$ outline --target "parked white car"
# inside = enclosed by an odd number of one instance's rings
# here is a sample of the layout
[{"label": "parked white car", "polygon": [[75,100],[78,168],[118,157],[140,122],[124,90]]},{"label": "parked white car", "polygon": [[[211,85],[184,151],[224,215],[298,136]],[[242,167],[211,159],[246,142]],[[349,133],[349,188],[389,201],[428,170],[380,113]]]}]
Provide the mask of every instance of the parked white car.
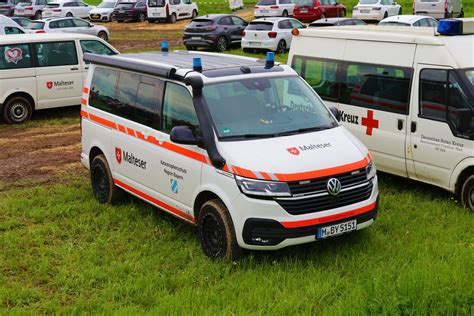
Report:
[{"label": "parked white car", "polygon": [[21,2],[16,6],[14,12],[14,16],[28,17],[34,19],[42,19],[42,13],[47,3],[47,0],[30,0],[32,1],[27,1]]},{"label": "parked white car", "polygon": [[26,31],[19,25],[10,18],[6,16],[2,15],[0,15],[0,35],[22,34],[26,33]]},{"label": "parked white car", "polygon": [[464,17],[464,13],[463,6],[461,0],[413,0],[413,14],[422,15],[427,15],[439,19],[443,18]]},{"label": "parked white car", "polygon": [[438,27],[438,21],[432,17],[416,15],[396,15],[398,16],[393,16],[382,20],[378,25],[383,26],[401,26],[422,27]]},{"label": "parked white car", "polygon": [[262,19],[257,19],[249,23],[244,32],[241,44],[244,51],[261,50],[269,50],[274,51],[277,53],[284,53],[290,48],[292,37],[292,30],[296,28],[299,29],[306,27],[301,22],[293,18],[260,18]]},{"label": "parked white car", "polygon": [[106,41],[108,40],[110,34],[107,28],[103,26],[94,24],[79,18],[71,18],[67,18],[47,19],[43,20],[33,21],[27,26],[27,30],[31,33],[76,33],[92,35],[96,36]]},{"label": "parked white car", "polygon": [[353,8],[352,16],[363,20],[367,20],[380,21],[388,17],[396,15],[402,15],[402,7],[397,3],[393,0],[359,0],[358,4]]},{"label": "parked white car", "polygon": [[111,15],[115,7],[118,2],[117,0],[106,0],[102,2],[97,6],[97,7],[89,11],[89,19],[92,21],[102,21],[107,22],[111,21]]},{"label": "parked white car", "polygon": [[277,17],[281,16],[283,17],[292,16],[295,4],[292,0],[261,0],[257,2],[254,8],[254,14],[255,18],[262,17]]},{"label": "parked white car", "polygon": [[199,12],[197,4],[190,0],[147,0],[147,18],[148,22],[152,23],[157,21],[161,21],[165,20],[171,23],[175,23],[179,19],[189,18],[193,19],[197,17]]},{"label": "parked white car", "polygon": [[64,1],[49,2],[45,7],[43,13],[43,18],[64,17],[73,17],[88,18],[90,10],[94,9],[95,7],[79,1],[63,0]]}]

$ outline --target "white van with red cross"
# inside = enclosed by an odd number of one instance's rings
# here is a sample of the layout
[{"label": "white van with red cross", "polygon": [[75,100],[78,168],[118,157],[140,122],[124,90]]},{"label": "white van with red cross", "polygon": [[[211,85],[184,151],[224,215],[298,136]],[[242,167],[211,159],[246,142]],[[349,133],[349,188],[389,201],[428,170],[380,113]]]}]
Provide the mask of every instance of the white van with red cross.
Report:
[{"label": "white van with red cross", "polygon": [[33,111],[50,108],[79,105],[81,101],[83,84],[89,65],[82,60],[85,52],[111,55],[119,53],[111,45],[95,36],[75,34],[23,34],[21,35],[0,36],[0,112],[4,121],[10,124],[17,124],[25,122],[32,116]]},{"label": "white van with red cross", "polygon": [[199,52],[165,52],[104,56],[86,54],[84,59],[92,64],[85,84],[82,109],[82,163],[90,170],[93,193],[101,203],[114,202],[123,190],[177,217],[197,226],[203,250],[209,257],[236,258],[241,248],[269,250],[319,240],[364,228],[372,224],[377,214],[378,192],[376,171],[368,150],[338,122],[316,93],[289,66],[275,64],[271,52],[267,61],[243,57]]},{"label": "white van with red cross", "polygon": [[441,20],[435,35],[432,28],[364,27],[342,27],[301,30],[294,38],[288,62],[329,105],[339,108],[339,120],[370,149],[374,157],[378,170],[436,185],[459,195],[463,204],[474,210],[474,116],[474,19]]}]

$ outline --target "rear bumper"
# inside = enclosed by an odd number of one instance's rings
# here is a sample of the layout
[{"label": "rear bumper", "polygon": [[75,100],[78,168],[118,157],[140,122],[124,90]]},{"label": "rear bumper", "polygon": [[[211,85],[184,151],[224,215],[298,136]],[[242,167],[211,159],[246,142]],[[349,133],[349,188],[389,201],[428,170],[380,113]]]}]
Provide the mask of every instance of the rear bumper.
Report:
[{"label": "rear bumper", "polygon": [[202,32],[204,33],[195,33],[185,32],[183,38],[183,42],[186,46],[203,47],[211,47],[215,46],[215,44],[216,36],[212,33],[206,32],[208,33]]},{"label": "rear bumper", "polygon": [[288,239],[292,239],[298,243],[315,241],[318,228],[336,224],[353,220],[357,220],[357,230],[359,230],[369,226],[374,222],[378,214],[378,198],[375,206],[370,210],[362,214],[323,224],[293,228],[286,228],[279,222],[275,220],[255,218],[248,218],[245,223],[242,233],[244,242],[249,245],[259,246],[276,246]]},{"label": "rear bumper", "polygon": [[126,21],[133,20],[137,18],[138,17],[134,15],[136,14],[131,13],[129,14],[113,14],[111,17],[112,20],[117,21],[117,20],[122,21]]},{"label": "rear bumper", "polygon": [[415,11],[414,15],[421,15],[428,16],[432,17],[436,19],[440,19],[445,18],[445,12],[443,11]]},{"label": "rear bumper", "polygon": [[380,10],[381,11],[372,11],[369,13],[362,13],[359,11],[353,11],[353,15],[352,16],[353,18],[357,18],[363,20],[376,21],[380,21],[383,19],[384,15],[384,11]]},{"label": "rear bumper", "polygon": [[[261,50],[270,50],[275,51],[277,48],[278,43],[276,40],[268,41],[250,41],[243,38],[241,42],[241,47],[246,49]],[[258,45],[254,44],[258,42]]]},{"label": "rear bumper", "polygon": [[294,12],[294,18],[295,18],[303,22],[312,22],[321,18],[321,14],[319,13],[315,13],[307,14]]},{"label": "rear bumper", "polygon": [[200,40],[184,39],[183,42],[185,46],[202,47],[213,47],[215,46],[215,42],[213,40],[209,40],[205,39]]}]

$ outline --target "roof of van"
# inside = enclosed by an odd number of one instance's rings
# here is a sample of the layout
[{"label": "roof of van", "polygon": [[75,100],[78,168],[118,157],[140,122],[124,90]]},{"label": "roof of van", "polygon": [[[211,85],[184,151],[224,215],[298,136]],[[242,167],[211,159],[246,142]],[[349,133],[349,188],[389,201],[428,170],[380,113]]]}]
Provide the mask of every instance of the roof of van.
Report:
[{"label": "roof of van", "polygon": [[5,44],[24,43],[44,41],[64,40],[83,39],[93,39],[97,40],[97,37],[95,36],[83,34],[76,34],[54,33],[43,33],[39,34],[35,33],[29,34],[20,34],[16,35],[0,36],[0,44]]}]

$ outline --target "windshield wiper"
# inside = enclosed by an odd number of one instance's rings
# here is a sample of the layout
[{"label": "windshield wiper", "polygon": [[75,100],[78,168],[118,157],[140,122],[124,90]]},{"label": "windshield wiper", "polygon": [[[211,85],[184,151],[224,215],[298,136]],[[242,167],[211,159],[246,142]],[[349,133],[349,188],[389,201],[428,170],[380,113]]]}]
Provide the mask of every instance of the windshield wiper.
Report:
[{"label": "windshield wiper", "polygon": [[321,127],[316,127],[302,128],[295,130],[282,132],[274,135],[278,136],[283,136],[294,135],[302,133],[319,131],[329,129],[333,127],[331,126],[323,126]]}]

